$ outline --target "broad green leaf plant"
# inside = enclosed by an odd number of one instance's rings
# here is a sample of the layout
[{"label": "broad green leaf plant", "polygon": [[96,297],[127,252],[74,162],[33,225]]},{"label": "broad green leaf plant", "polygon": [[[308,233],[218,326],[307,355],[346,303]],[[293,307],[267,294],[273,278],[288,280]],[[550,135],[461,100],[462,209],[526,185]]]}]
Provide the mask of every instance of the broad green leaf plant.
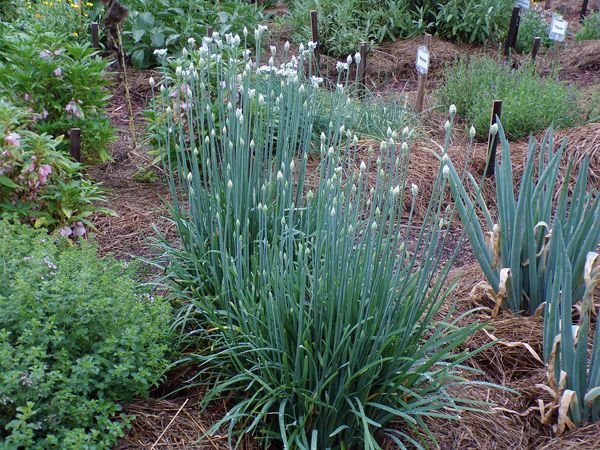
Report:
[{"label": "broad green leaf plant", "polygon": [[[417,200],[419,187],[406,185],[410,129],[400,133],[389,130],[384,140],[368,147],[343,124],[344,108],[353,99],[346,96],[350,61],[338,64],[339,76],[336,91],[339,99],[326,130],[315,138],[316,98],[322,81],[311,73],[313,45],[301,46],[297,57],[289,55],[284,45],[282,65],[275,65],[276,47],[266,56],[260,42],[263,26],[254,33],[257,43],[253,53],[242,45],[246,37],[212,35],[194,49],[190,48],[171,77],[166,73],[159,92],[158,113],[166,117],[163,146],[178,149],[164,154],[180,246],[163,242],[172,297],[179,306],[175,325],[187,354],[179,363],[193,366],[196,371],[189,383],[206,388],[203,404],[222,398],[230,398],[228,413],[210,431],[226,427],[232,447],[236,436],[250,432],[267,443],[276,441],[285,448],[380,448],[382,435],[403,447],[423,448],[435,440],[426,423],[428,417],[460,418],[460,411],[478,406],[454,396],[450,387],[467,382],[460,375],[469,352],[460,347],[479,326],[457,327],[456,318],[439,310],[449,293],[445,286],[450,263],[443,263],[441,254],[451,213],[440,207],[446,179],[440,169],[424,225],[400,221],[405,196]],[[308,163],[311,151],[319,156],[318,166],[310,171]],[[409,241],[408,230],[417,227],[417,240]]]}]

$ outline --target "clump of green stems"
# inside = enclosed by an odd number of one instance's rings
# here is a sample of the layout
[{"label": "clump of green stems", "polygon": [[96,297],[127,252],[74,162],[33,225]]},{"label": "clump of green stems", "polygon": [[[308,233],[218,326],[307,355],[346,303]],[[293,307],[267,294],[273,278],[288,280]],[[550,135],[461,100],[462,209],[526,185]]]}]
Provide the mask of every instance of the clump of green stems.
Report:
[{"label": "clump of green stems", "polygon": [[[600,240],[600,201],[597,189],[587,189],[588,159],[581,160],[573,187],[571,183],[575,163],[568,161],[562,183],[559,187],[557,181],[567,142],[554,151],[553,129],[549,129],[539,145],[534,138],[530,138],[527,160],[516,199],[509,145],[501,125],[497,129],[502,148],[500,161],[495,168],[497,219],[493,219],[472,175],[469,180],[475,187],[475,200],[470,198],[450,160],[446,161],[453,197],[470,243],[497,301],[497,307],[504,305],[514,312],[522,311],[533,314],[543,309],[544,319],[544,358],[548,365],[548,380],[556,401],[542,419],[548,423],[557,408],[559,420],[555,430],[562,432],[567,424],[567,411],[573,424],[600,419],[600,327],[596,326],[596,336],[590,359],[588,341],[593,310],[593,291],[600,281],[600,261],[595,251]],[[575,327],[572,310],[581,299],[579,325]],[[476,202],[485,221],[483,225],[473,212]]]},{"label": "clump of green stems", "polygon": [[[576,267],[570,262],[568,245],[564,238],[562,227],[556,227],[557,259],[554,282],[547,299],[544,314],[544,354],[548,363],[548,380],[554,400],[547,414],[541,418],[547,422],[552,417],[553,409],[558,408],[558,420],[554,427],[558,435],[566,429],[590,421],[600,421],[600,327],[597,322],[593,331],[592,318],[594,314],[594,290],[600,283],[600,256],[594,252],[587,252],[583,271],[584,287],[583,294],[574,293],[572,287],[577,276]],[[573,308],[577,307],[579,314],[578,324],[574,325]],[[600,307],[596,312],[596,318],[600,312]]]},{"label": "clump of green stems", "polygon": [[[159,107],[167,119],[164,146],[177,146],[176,159],[164,154],[180,246],[164,245],[168,259],[171,289],[180,306],[175,324],[188,355],[179,362],[198,368],[189,383],[206,387],[203,404],[227,396],[230,409],[211,431],[226,424],[231,446],[237,434],[253,433],[267,443],[278,440],[285,448],[380,448],[381,437],[385,435],[403,449],[410,444],[421,449],[426,441],[435,441],[424,420],[428,417],[459,418],[462,410],[480,406],[477,402],[456,398],[448,388],[466,382],[459,374],[470,353],[460,347],[479,326],[458,327],[451,313],[441,314],[440,307],[450,293],[445,286],[451,262],[443,264],[442,253],[452,212],[440,207],[446,179],[440,170],[423,225],[400,222],[405,196],[412,196],[413,207],[419,187],[406,185],[409,129],[401,134],[389,130],[385,139],[362,153],[359,138],[343,124],[349,63],[339,63],[338,100],[326,130],[315,138],[316,104],[320,81],[310,71],[313,48],[301,46],[297,58],[284,54],[287,62],[277,67],[271,59],[262,65],[259,27],[254,57],[240,46],[243,39],[232,36],[206,38],[200,48],[190,50],[173,77],[167,76],[161,88]],[[321,157],[316,174],[307,170],[308,153],[316,151]],[[418,229],[413,253],[407,253],[409,228]],[[377,170],[376,183],[370,186],[367,173]],[[309,176],[319,178],[312,188],[306,184]]]},{"label": "clump of green stems", "polygon": [[[567,246],[569,260],[573,268],[572,292],[579,296],[585,290],[583,273],[587,252],[595,249],[600,239],[600,200],[595,190],[587,191],[588,160],[584,159],[579,166],[573,191],[570,193],[570,182],[574,168],[574,162],[569,160],[560,189],[557,193],[557,183],[566,145],[566,141],[555,151],[553,129],[548,131],[539,145],[533,137],[529,141],[527,160],[516,197],[517,188],[514,183],[509,144],[501,124],[497,129],[501,150],[501,158],[496,162],[495,178],[497,217],[493,218],[473,177],[469,177],[476,191],[475,199],[470,198],[451,162],[447,163],[453,197],[469,240],[485,276],[493,290],[510,310],[515,312],[522,311],[532,314],[546,301],[554,280],[558,256],[558,247],[554,238],[557,227],[562,227],[562,234]],[[483,216],[483,223],[471,212],[476,205]]]}]

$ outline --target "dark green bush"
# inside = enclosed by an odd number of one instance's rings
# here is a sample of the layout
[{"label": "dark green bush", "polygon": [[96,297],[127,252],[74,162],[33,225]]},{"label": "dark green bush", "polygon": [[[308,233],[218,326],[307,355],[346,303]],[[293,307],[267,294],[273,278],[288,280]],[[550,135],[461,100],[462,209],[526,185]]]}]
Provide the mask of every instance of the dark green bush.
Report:
[{"label": "dark green bush", "polygon": [[168,304],[139,291],[132,277],[132,269],[112,260],[98,258],[93,244],[70,245],[66,240],[48,236],[45,230],[36,230],[3,217],[0,221],[0,443],[0,448],[57,449],[106,449],[111,447],[126,427],[127,421],[120,412],[122,403],[147,394],[150,388],[159,382],[167,366],[165,356],[168,349],[170,312]]},{"label": "dark green bush", "polygon": [[536,72],[534,67],[527,65],[515,70],[488,57],[483,58],[463,59],[447,68],[444,81],[437,93],[438,102],[444,106],[455,104],[457,111],[469,125],[474,125],[478,136],[486,139],[488,133],[491,106],[494,99],[503,100],[502,123],[507,134],[513,138],[522,138],[532,132],[542,130],[553,124],[557,127],[570,127],[579,119],[576,90],[551,77],[543,78]]}]

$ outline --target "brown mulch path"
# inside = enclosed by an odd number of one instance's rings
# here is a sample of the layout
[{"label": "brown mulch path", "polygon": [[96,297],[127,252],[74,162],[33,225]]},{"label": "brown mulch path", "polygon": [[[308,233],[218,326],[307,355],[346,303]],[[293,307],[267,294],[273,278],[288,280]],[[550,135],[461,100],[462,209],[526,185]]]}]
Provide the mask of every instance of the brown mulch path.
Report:
[{"label": "brown mulch path", "polygon": [[[90,173],[93,178],[102,183],[107,192],[108,202],[107,206],[117,213],[117,217],[101,216],[94,219],[97,229],[95,236],[101,254],[110,253],[120,258],[128,259],[141,256],[148,256],[154,252],[147,239],[156,236],[155,227],[162,233],[169,237],[174,237],[172,223],[168,220],[169,212],[165,202],[169,200],[169,192],[161,177],[160,169],[152,165],[152,159],[144,142],[145,127],[143,113],[151,97],[148,77],[157,75],[149,71],[128,70],[138,148],[133,149],[124,85],[122,79],[112,87],[112,97],[108,112],[118,137],[111,147],[113,161],[91,168]],[[156,181],[141,182],[133,179],[141,171],[151,174]]]}]

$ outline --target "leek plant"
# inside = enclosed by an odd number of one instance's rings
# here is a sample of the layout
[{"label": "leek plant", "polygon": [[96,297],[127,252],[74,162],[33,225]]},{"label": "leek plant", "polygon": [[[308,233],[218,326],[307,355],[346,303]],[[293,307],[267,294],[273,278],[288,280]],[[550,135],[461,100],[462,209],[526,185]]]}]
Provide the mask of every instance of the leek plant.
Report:
[{"label": "leek plant", "polygon": [[[410,130],[400,134],[389,130],[384,140],[364,150],[359,139],[343,122],[349,61],[338,65],[337,102],[325,131],[314,137],[320,80],[311,74],[312,44],[301,48],[297,57],[285,55],[286,62],[277,67],[272,57],[261,63],[260,28],[255,33],[257,43],[253,55],[241,45],[244,39],[230,35],[205,38],[200,48],[187,50],[171,77],[166,70],[159,97],[159,113],[166,117],[163,146],[177,149],[175,158],[164,152],[179,244],[163,243],[169,263],[170,286],[180,305],[175,323],[188,354],[181,362],[197,369],[189,384],[205,386],[204,404],[220,398],[229,398],[227,413],[212,431],[226,425],[231,445],[238,434],[251,433],[269,443],[276,440],[285,448],[379,448],[384,435],[402,448],[411,445],[420,448],[434,438],[425,424],[428,417],[460,418],[460,411],[480,405],[454,396],[450,386],[467,382],[459,375],[469,354],[461,345],[479,326],[458,327],[450,312],[442,315],[439,307],[449,294],[445,286],[450,263],[441,264],[451,213],[440,207],[446,179],[440,169],[424,225],[400,222],[405,196],[418,197],[418,186],[406,186]],[[317,150],[321,157],[316,173],[309,174],[306,155]],[[408,229],[416,227],[420,232],[408,253]],[[377,172],[375,185],[369,184],[368,172]],[[306,183],[309,175],[318,180],[312,186]]]},{"label": "leek plant", "polygon": [[[592,318],[596,312],[593,299],[594,290],[600,283],[600,256],[594,252],[587,253],[583,271],[585,288],[582,297],[575,296],[572,290],[574,271],[561,227],[556,227],[556,234],[558,259],[555,277],[545,310],[544,325],[544,353],[548,363],[548,379],[553,401],[542,409],[542,420],[548,424],[558,408],[558,416],[555,430],[559,435],[567,428],[589,421],[600,421],[600,326],[596,323],[595,334],[593,330]],[[575,306],[579,313],[578,325],[574,325],[573,310]]]},{"label": "leek plant", "polygon": [[[532,314],[548,301],[559,261],[566,256],[572,269],[571,290],[573,296],[580,297],[585,290],[584,272],[587,253],[596,249],[600,239],[600,200],[597,189],[587,189],[588,160],[584,159],[579,166],[575,185],[571,193],[570,182],[574,168],[574,161],[568,162],[562,185],[556,186],[566,141],[555,150],[552,128],[538,144],[534,138],[530,138],[527,159],[517,196],[514,184],[509,145],[501,125],[496,129],[501,143],[501,158],[496,163],[495,173],[497,217],[493,218],[473,177],[469,175],[469,180],[475,188],[475,199],[470,198],[450,159],[446,160],[453,197],[466,232],[476,257],[496,299],[496,310],[505,307],[515,312],[522,311]],[[556,232],[559,227],[566,246],[566,253],[560,253]],[[480,208],[482,221],[473,211],[476,204]]]}]

